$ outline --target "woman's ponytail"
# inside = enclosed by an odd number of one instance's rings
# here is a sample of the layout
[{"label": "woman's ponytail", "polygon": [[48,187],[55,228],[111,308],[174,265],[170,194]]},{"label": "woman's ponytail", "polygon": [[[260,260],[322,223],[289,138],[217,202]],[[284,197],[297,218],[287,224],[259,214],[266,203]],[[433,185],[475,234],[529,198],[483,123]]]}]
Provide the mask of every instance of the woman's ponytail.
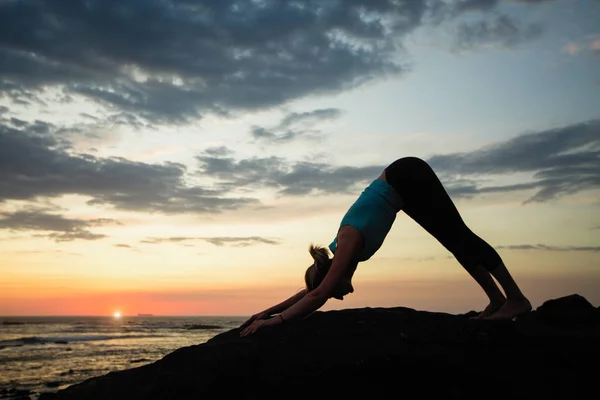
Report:
[{"label": "woman's ponytail", "polygon": [[307,270],[305,274],[305,280],[308,291],[313,290],[322,282],[330,267],[332,261],[329,257],[329,252],[327,248],[310,244],[309,252],[314,261],[314,262]]}]

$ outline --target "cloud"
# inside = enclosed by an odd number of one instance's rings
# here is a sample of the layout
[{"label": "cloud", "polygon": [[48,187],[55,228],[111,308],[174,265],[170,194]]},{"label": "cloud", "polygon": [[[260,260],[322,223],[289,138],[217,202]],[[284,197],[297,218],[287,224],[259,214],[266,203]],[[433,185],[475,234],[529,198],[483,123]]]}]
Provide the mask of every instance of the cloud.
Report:
[{"label": "cloud", "polygon": [[534,24],[524,25],[517,20],[506,15],[498,15],[488,19],[472,22],[462,22],[457,25],[456,37],[454,46],[457,51],[473,50],[477,50],[488,47],[513,48],[523,43],[540,36],[542,32],[542,25]]},{"label": "cloud", "polygon": [[[198,117],[205,112],[226,113],[230,110],[250,110],[274,106],[308,95],[339,92],[374,80],[401,73],[405,69],[392,57],[400,39],[420,25],[423,17],[429,10],[425,1],[332,1],[324,3],[307,0],[292,2],[253,2],[230,0],[196,2],[151,0],[124,3],[116,0],[72,1],[61,2],[20,1],[0,3],[0,91],[22,103],[35,102],[44,87],[58,87],[67,95],[79,94],[94,100],[111,109],[155,121],[175,123]],[[26,25],[32,29],[19,29]]]},{"label": "cloud", "polygon": [[[299,0],[289,2],[224,0],[215,1],[149,0],[143,1],[93,0],[41,1],[0,1],[0,93],[10,98],[16,104],[43,104],[49,90],[56,90],[64,103],[81,96],[100,104],[124,122],[143,123],[140,119],[156,123],[184,123],[208,113],[228,115],[232,112],[265,109],[305,97],[336,93],[407,72],[401,56],[402,41],[420,26],[439,22],[438,14],[460,16],[463,12],[476,9],[490,11],[498,5],[499,1],[467,0],[448,3],[444,0],[333,0],[329,1]],[[462,28],[462,42],[473,45],[475,33],[503,43],[514,43],[524,35],[515,31],[515,22],[502,19]],[[522,4],[542,2],[519,0]]]},{"label": "cloud", "polygon": [[[471,152],[432,156],[427,160],[438,173],[451,194],[456,197],[471,197],[484,193],[494,193],[536,190],[536,194],[525,202],[540,202],[600,187],[600,119],[534,133],[523,134],[506,141]],[[301,162],[291,162],[275,157],[259,157],[237,160],[233,157],[214,157],[207,155],[198,155],[199,173],[215,177],[223,188],[244,186],[257,188],[262,187],[274,188],[282,195],[294,195],[348,193],[355,192],[358,185],[373,179],[381,173],[385,165],[349,166],[336,166],[323,163]],[[531,172],[533,180],[498,186],[481,186],[489,177]]]},{"label": "cloud", "polygon": [[[75,153],[70,149],[68,141],[60,141],[52,134],[41,135],[26,130],[16,129],[0,124],[0,202],[10,200],[34,200],[42,198],[54,198],[69,194],[76,194],[90,197],[89,204],[107,206],[122,210],[146,212],[179,213],[217,213],[257,203],[256,199],[241,197],[224,197],[225,193],[197,186],[186,185],[186,169],[183,165],[175,163],[151,164],[130,161],[123,158],[99,158],[89,154]],[[46,125],[38,124],[46,129]]]},{"label": "cloud", "polygon": [[[251,194],[260,189],[270,189],[282,196],[302,196],[310,194],[354,194],[364,184],[378,176],[387,164],[355,166],[329,164],[325,162],[293,161],[274,156],[236,159],[233,151],[225,147],[211,148],[196,156],[197,169],[190,171],[183,165],[174,163],[151,164],[131,161],[121,158],[102,158],[87,154],[74,152],[67,141],[56,140],[53,126],[38,122],[33,130],[49,132],[43,135],[0,124],[0,202],[12,200],[36,201],[53,199],[72,194],[89,197],[88,205],[111,207],[119,210],[171,214],[214,214],[226,211],[261,206],[260,201]],[[526,201],[541,202],[599,187],[600,119],[534,133],[523,134],[506,141],[467,153],[458,153],[434,156],[427,160],[440,176],[453,196],[472,197],[482,193],[510,192],[536,189],[535,195]],[[489,177],[531,172],[532,179],[507,185],[484,186]],[[194,178],[199,176],[211,182],[211,186],[193,186]]]},{"label": "cloud", "polygon": [[254,236],[249,237],[180,237],[158,238],[148,238],[140,242],[147,244],[178,243],[193,241],[204,241],[220,247],[222,246],[245,247],[260,244],[277,245],[281,243],[277,240]]},{"label": "cloud", "polygon": [[[459,12],[466,11],[489,11],[497,7],[501,0],[455,0],[453,4],[454,4],[454,9]],[[510,0],[515,3],[531,4],[548,3],[556,0]]]},{"label": "cloud", "polygon": [[431,157],[428,161],[433,168],[443,176],[486,176],[528,172],[533,174],[533,180],[510,185],[485,187],[480,187],[472,180],[470,185],[464,184],[452,188],[455,194],[473,194],[489,192],[507,192],[526,189],[534,189],[538,191],[526,202],[543,202],[566,195],[571,195],[585,190],[598,189],[600,185],[600,120],[594,120],[581,123],[540,132],[523,134],[504,142],[493,145],[468,153],[458,153]]},{"label": "cloud", "polygon": [[296,112],[289,113],[275,126],[271,128],[266,128],[259,126],[254,126],[251,131],[252,136],[258,140],[266,140],[271,143],[276,142],[288,142],[301,137],[311,139],[315,139],[320,132],[313,127],[320,122],[335,119],[341,116],[342,112],[336,108],[327,108],[325,109],[319,109],[307,112],[298,113]]},{"label": "cloud", "polygon": [[542,250],[547,251],[570,252],[600,252],[600,246],[556,246],[540,244],[531,245],[529,244],[522,245],[513,245],[495,246],[499,249],[516,250]]},{"label": "cloud", "polygon": [[357,184],[361,184],[379,175],[383,169],[384,165],[365,166],[361,167],[341,166],[335,166],[324,163],[304,162],[292,162],[274,156],[268,157],[259,157],[237,160],[233,157],[214,157],[206,154],[202,154],[196,157],[199,167],[197,174],[204,176],[211,176],[217,180],[217,186],[224,190],[242,187],[247,189],[268,188],[274,189],[281,195],[291,195],[296,196],[317,193],[331,194],[352,192]]},{"label": "cloud", "polygon": [[66,218],[60,215],[48,213],[44,210],[33,210],[29,211],[5,212],[0,213],[0,229],[6,229],[14,231],[47,231],[52,233],[37,236],[47,237],[59,242],[78,240],[98,240],[106,237],[106,235],[92,233],[88,228],[112,224],[119,224],[119,222],[111,219],[103,219],[105,218],[87,220]]},{"label": "cloud", "polygon": [[290,113],[284,117],[280,123],[279,127],[287,127],[297,125],[302,123],[306,123],[311,125],[317,122],[336,118],[341,115],[341,110],[334,108],[328,108],[324,109],[319,109],[308,112],[303,112],[299,113],[295,112]]}]

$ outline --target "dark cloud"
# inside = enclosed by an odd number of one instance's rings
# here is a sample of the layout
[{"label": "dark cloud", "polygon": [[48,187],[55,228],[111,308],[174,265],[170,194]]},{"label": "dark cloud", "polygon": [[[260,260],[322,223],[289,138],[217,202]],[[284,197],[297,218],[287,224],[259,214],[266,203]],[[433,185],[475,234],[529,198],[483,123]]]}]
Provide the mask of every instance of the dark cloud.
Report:
[{"label": "dark cloud", "polygon": [[456,0],[455,3],[455,10],[460,11],[488,11],[495,8],[501,0]]},{"label": "dark cloud", "polygon": [[[247,194],[262,188],[274,189],[279,195],[296,196],[315,194],[357,193],[362,185],[377,177],[390,160],[378,165],[352,166],[338,166],[320,162],[297,161],[292,162],[276,156],[236,159],[233,152],[224,147],[212,148],[197,156],[198,170],[189,172],[183,165],[173,163],[151,164],[130,161],[122,158],[102,158],[87,154],[75,153],[65,141],[58,141],[48,134],[42,135],[0,124],[0,201],[17,200],[32,201],[49,200],[71,194],[90,197],[89,204],[107,206],[122,210],[171,214],[192,213],[216,213],[248,207],[260,207],[258,199],[239,195],[240,190]],[[537,191],[528,201],[539,202],[600,187],[600,119],[587,122],[540,132],[520,135],[507,141],[471,152],[433,156],[428,160],[453,196],[472,197],[482,193],[509,192],[532,190]],[[488,178],[512,173],[531,173],[531,179],[507,185],[485,185]],[[192,186],[193,178],[199,176],[214,181],[210,187]],[[52,129],[41,123],[37,123],[43,130]]]},{"label": "dark cloud", "polygon": [[193,241],[204,241],[220,247],[222,246],[245,247],[260,244],[277,245],[281,243],[277,240],[254,236],[249,237],[180,237],[158,238],[149,238],[140,242],[150,244],[173,243],[179,243]]},{"label": "dark cloud", "polygon": [[600,246],[558,246],[539,244],[531,245],[526,244],[522,245],[515,245],[495,246],[499,249],[518,250],[541,250],[548,251],[571,252],[600,252]]},{"label": "dark cloud", "polygon": [[87,154],[77,154],[71,151],[66,141],[59,141],[51,135],[41,135],[0,124],[0,202],[8,200],[34,200],[42,198],[52,198],[70,194],[89,196],[91,205],[104,205],[123,210],[146,212],[179,213],[215,213],[257,203],[256,199],[236,197],[223,197],[226,193],[200,187],[191,187],[186,184],[186,169],[183,165],[174,163],[152,164],[131,161],[121,158],[100,158]]},{"label": "dark cloud", "polygon": [[[308,0],[284,1],[209,0],[199,1],[177,0],[73,0],[51,1],[23,0],[0,2],[0,92],[18,104],[42,103],[42,95],[48,87],[62,90],[62,101],[73,101],[73,94],[85,96],[130,119],[142,118],[154,122],[179,123],[211,111],[226,116],[233,110],[253,110],[277,106],[305,96],[339,92],[404,72],[406,68],[398,55],[405,37],[424,24],[439,20],[436,15],[442,13],[456,15],[472,9],[489,10],[497,6],[498,1],[468,0],[448,3],[444,0]],[[499,35],[508,35],[513,42],[517,36],[509,24],[487,24],[462,28],[463,42],[472,43],[472,33],[479,33],[497,41]],[[520,0],[520,4],[539,2]]]},{"label": "dark cloud", "polygon": [[288,142],[301,137],[311,139],[317,138],[321,131],[313,128],[320,122],[334,119],[340,117],[342,113],[338,108],[325,108],[301,113],[293,112],[288,114],[275,126],[271,128],[265,128],[260,126],[256,126],[251,129],[251,133],[254,138],[258,140],[265,140],[272,143]]},{"label": "dark cloud", "polygon": [[[541,202],[554,198],[600,187],[600,119],[541,132],[521,135],[502,143],[467,153],[434,156],[427,160],[438,173],[453,197],[471,197],[483,193],[516,192],[530,189],[538,192],[527,201]],[[357,186],[377,177],[386,164],[357,167],[328,165],[324,163],[304,162],[291,162],[275,157],[260,157],[238,160],[231,156],[219,157],[202,154],[197,157],[199,164],[199,175],[215,177],[223,189],[240,187],[253,188],[266,187],[276,189],[282,195],[304,195],[312,193],[356,193]],[[530,181],[498,186],[485,186],[485,181],[481,177],[519,173],[531,173],[533,177]]]},{"label": "dark cloud", "polygon": [[140,253],[139,252],[141,251],[139,249],[133,246],[126,244],[114,244],[113,246],[117,248],[125,249]]},{"label": "dark cloud", "polygon": [[[536,190],[535,194],[526,202],[543,202],[554,198],[600,187],[600,119],[535,133],[522,134],[508,141],[467,153],[434,156],[427,160],[438,173],[453,197],[473,197],[479,194]],[[322,163],[300,162],[291,163],[276,157],[255,158],[240,160],[230,157],[214,157],[201,154],[198,158],[201,175],[212,175],[224,187],[274,187],[281,195],[304,195],[312,193],[354,193],[357,186],[378,176],[385,164],[358,167],[334,166]],[[507,185],[484,186],[489,177],[515,173],[531,173],[532,180]]]},{"label": "dark cloud", "polygon": [[220,146],[218,147],[211,147],[204,150],[204,154],[205,153],[211,156],[225,156],[230,154],[233,152],[224,146]]},{"label": "dark cloud", "polygon": [[[453,4],[453,8],[458,11],[488,11],[494,9],[497,5],[503,1],[501,0],[454,0]],[[508,0],[504,2],[530,4],[549,3],[557,0]]]},{"label": "dark cloud", "polygon": [[530,181],[511,185],[490,187],[480,187],[476,184],[458,186],[455,190],[459,193],[463,190],[471,194],[490,192],[507,192],[526,189],[534,189],[538,192],[527,201],[542,202],[555,198],[600,187],[600,119],[587,122],[536,133],[523,134],[504,142],[469,153],[442,155],[432,157],[428,161],[437,172],[446,176],[464,175],[479,176],[530,172],[534,178]]},{"label": "dark cloud", "polygon": [[40,88],[54,86],[64,88],[66,93],[78,93],[120,111],[132,113],[156,121],[178,122],[206,111],[223,112],[228,109],[254,109],[268,107],[311,94],[338,92],[375,79],[403,72],[403,67],[393,59],[393,52],[403,35],[419,26],[428,9],[427,2],[419,0],[381,1],[335,0],[324,2],[309,0],[290,2],[269,1],[257,2],[233,0],[209,1],[156,0],[132,1],[105,0],[44,2],[43,1],[0,2],[0,74],[4,93],[23,103],[34,101]]},{"label": "dark cloud", "polygon": [[[467,11],[488,11],[492,10],[497,7],[503,0],[455,0],[453,4],[454,4],[453,9],[458,12]],[[509,2],[527,4],[532,4],[547,3],[557,1],[555,0],[509,0],[505,2]]]},{"label": "dark cloud", "polygon": [[78,240],[97,240],[106,237],[106,235],[92,233],[88,228],[112,224],[119,224],[117,221],[109,219],[97,219],[87,220],[66,218],[60,215],[48,213],[44,210],[32,210],[30,211],[4,212],[0,213],[0,229],[7,229],[13,231],[45,231],[53,233],[36,236],[41,236],[49,238],[59,242]]},{"label": "dark cloud", "polygon": [[77,240],[86,240],[90,241],[103,239],[107,237],[107,235],[101,234],[96,234],[89,231],[82,230],[78,231],[59,233],[53,233],[46,235],[34,235],[37,237],[45,237],[56,241],[57,242],[65,242]]},{"label": "dark cloud", "polygon": [[328,108],[324,109],[317,109],[312,111],[299,113],[295,112],[290,113],[283,118],[279,125],[281,128],[303,124],[307,124],[311,125],[321,121],[333,119],[339,117],[341,114],[341,110],[334,108]]},{"label": "dark cloud", "polygon": [[541,25],[535,24],[523,25],[520,21],[506,15],[498,15],[490,18],[474,22],[461,22],[457,27],[457,32],[455,42],[455,49],[459,51],[468,50],[477,50],[483,47],[490,46],[496,46],[508,48],[512,48],[541,35],[542,31]]},{"label": "dark cloud", "polygon": [[237,160],[232,157],[214,157],[207,155],[198,155],[197,159],[199,163],[198,175],[214,177],[219,183],[219,187],[233,189],[241,187],[250,188],[259,188],[264,187],[276,189],[281,195],[304,195],[312,193],[351,193],[356,185],[378,176],[383,169],[385,165],[360,167],[334,166],[323,163],[301,162],[290,162],[278,157],[257,157],[241,160]]}]

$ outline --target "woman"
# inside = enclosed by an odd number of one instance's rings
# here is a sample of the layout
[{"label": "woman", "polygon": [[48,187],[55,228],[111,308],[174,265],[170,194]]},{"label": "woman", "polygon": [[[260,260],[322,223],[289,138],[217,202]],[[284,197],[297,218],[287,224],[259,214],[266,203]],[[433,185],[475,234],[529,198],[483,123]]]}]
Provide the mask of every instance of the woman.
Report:
[{"label": "woman", "polygon": [[[475,234],[467,227],[436,174],[426,162],[416,157],[403,157],[388,166],[379,177],[368,186],[343,217],[336,237],[328,249],[334,254],[331,259],[326,248],[311,246],[309,250],[314,262],[305,273],[306,288],[283,302],[252,316],[242,326],[241,336],[246,336],[264,328],[307,316],[324,305],[329,298],[343,299],[344,295],[353,292],[351,280],[359,262],[366,261],[379,249],[392,226],[398,211],[402,210],[432,235],[448,250],[479,284],[489,298],[489,305],[475,318],[482,319],[512,319],[531,310],[531,305],[511,276],[497,252],[490,245]],[[497,285],[493,278],[497,280],[504,292]]]}]

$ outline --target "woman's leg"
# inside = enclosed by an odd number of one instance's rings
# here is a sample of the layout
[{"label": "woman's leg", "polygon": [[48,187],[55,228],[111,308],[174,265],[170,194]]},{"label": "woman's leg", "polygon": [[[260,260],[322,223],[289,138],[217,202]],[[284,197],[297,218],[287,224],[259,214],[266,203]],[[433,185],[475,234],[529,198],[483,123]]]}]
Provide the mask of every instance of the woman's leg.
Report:
[{"label": "woman's leg", "polygon": [[492,274],[501,285],[507,295],[507,300],[506,302],[499,311],[491,315],[488,319],[511,319],[521,314],[528,312],[532,309],[531,303],[529,301],[523,294],[518,286],[510,274],[503,262],[500,266],[491,271]]},{"label": "woman's leg", "polygon": [[[454,255],[459,262],[479,284],[491,301],[480,317],[486,317],[497,311],[500,317],[509,319],[531,309],[531,305],[522,293],[508,272],[496,250],[467,227],[436,174],[426,162],[416,157],[406,157],[393,162],[385,171],[386,179],[400,195],[404,202],[403,211],[437,239],[444,247]],[[494,281],[491,275],[495,277],[506,295],[506,299]]]}]

